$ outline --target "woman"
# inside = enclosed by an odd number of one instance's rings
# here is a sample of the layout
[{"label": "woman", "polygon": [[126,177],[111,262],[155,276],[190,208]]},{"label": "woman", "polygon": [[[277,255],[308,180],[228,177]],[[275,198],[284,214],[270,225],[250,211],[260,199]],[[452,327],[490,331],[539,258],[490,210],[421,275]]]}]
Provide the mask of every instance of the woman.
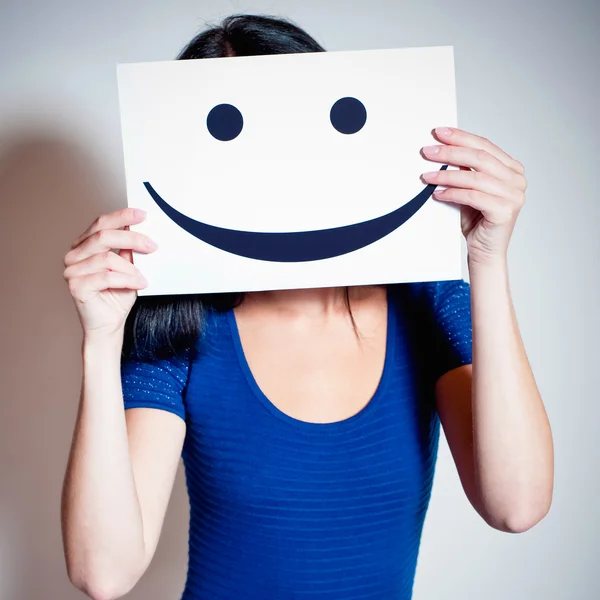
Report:
[{"label": "woman", "polygon": [[[462,281],[363,287],[275,291],[211,296],[136,298],[146,281],[132,262],[132,252],[155,252],[153,241],[128,229],[145,217],[131,208],[100,216],[73,244],[65,259],[65,274],[84,330],[82,394],[63,495],[63,533],[68,573],[73,584],[97,600],[116,598],[130,591],[148,567],[158,542],[179,459],[183,453],[191,508],[188,575],[184,599],[279,598],[410,599],[423,523],[429,501],[441,421],[467,497],[486,523],[504,532],[525,532],[549,511],[553,485],[553,447],[548,421],[520,338],[508,286],[507,245],[527,189],[522,165],[487,140],[457,129],[440,128],[435,131],[440,144],[422,150],[428,160],[462,167],[423,175],[425,182],[448,187],[433,197],[461,205],[463,231],[468,244],[471,287]],[[319,51],[324,49],[303,31],[285,20],[237,15],[194,38],[179,59]]]}]

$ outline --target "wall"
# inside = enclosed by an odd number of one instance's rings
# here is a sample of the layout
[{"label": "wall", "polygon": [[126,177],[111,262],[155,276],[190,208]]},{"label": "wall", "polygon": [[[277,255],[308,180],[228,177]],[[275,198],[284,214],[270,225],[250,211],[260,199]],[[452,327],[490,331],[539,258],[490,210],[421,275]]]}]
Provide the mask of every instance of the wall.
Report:
[{"label": "wall", "polygon": [[[597,441],[600,436],[600,357],[598,349],[600,290],[598,279],[600,201],[593,177],[597,174],[599,73],[599,5],[594,1],[499,2],[371,0],[367,2],[267,1],[135,0],[86,3],[73,0],[4,0],[0,9],[0,225],[2,300],[0,328],[2,339],[0,422],[0,598],[8,600],[68,599],[82,597],[67,581],[61,547],[59,516],[60,492],[76,411],[80,382],[80,327],[62,276],[62,259],[71,242],[99,214],[126,205],[114,63],[171,59],[199,28],[232,12],[263,12],[290,16],[331,50],[454,44],[455,48],[460,127],[488,137],[525,164],[529,181],[528,200],[515,231],[510,253],[512,289],[524,340],[552,423],[556,447],[556,494],[550,515],[532,531],[516,536],[493,531],[477,516],[465,499],[445,442],[441,444],[436,483],[423,537],[415,590],[415,599],[560,600],[600,597],[597,569],[600,533],[597,498],[600,491]],[[140,600],[178,598],[185,574],[188,511],[183,479],[179,472],[157,556],[131,597]]]}]

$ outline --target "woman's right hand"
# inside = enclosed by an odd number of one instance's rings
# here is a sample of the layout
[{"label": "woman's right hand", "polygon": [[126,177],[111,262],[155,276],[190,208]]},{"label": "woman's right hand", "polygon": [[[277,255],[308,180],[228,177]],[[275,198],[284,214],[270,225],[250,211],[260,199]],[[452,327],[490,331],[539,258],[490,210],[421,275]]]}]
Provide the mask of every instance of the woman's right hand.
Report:
[{"label": "woman's right hand", "polygon": [[[128,208],[99,216],[87,230],[74,241],[64,259],[65,270],[63,275],[68,284],[70,294],[73,298],[85,334],[109,334],[122,333],[126,319],[137,297],[137,290],[147,287],[147,282],[139,270],[133,263],[133,251],[147,254],[153,252],[157,247],[153,240],[143,234],[129,230],[129,226],[142,222],[146,217],[145,212],[137,209]],[[119,253],[110,251],[119,248]]]}]

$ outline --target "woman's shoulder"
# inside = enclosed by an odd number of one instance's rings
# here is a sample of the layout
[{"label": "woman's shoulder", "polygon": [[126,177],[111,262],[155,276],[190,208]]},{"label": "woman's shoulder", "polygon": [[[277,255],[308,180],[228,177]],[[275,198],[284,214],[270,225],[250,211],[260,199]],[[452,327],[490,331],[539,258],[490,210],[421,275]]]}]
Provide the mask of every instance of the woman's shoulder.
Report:
[{"label": "woman's shoulder", "polygon": [[463,321],[470,324],[470,286],[468,282],[461,280],[444,280],[395,284],[388,286],[390,298],[394,305],[396,312],[400,312],[413,321],[416,326],[439,321],[447,318],[449,314],[460,316]]},{"label": "woman's shoulder", "polygon": [[421,306],[426,305],[433,309],[438,308],[450,299],[464,299],[469,297],[470,293],[470,287],[469,283],[462,279],[457,280],[441,280],[422,282],[414,282],[388,285],[388,288],[393,299],[397,301],[411,301],[416,302]]}]

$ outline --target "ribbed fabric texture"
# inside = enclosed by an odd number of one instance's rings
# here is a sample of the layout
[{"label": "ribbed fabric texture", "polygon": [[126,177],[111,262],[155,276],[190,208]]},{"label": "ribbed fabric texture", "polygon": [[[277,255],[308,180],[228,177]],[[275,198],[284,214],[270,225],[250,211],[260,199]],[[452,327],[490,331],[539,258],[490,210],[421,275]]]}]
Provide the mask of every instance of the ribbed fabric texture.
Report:
[{"label": "ribbed fabric texture", "polygon": [[317,424],[296,420],[276,408],[259,389],[245,360],[233,311],[209,314],[197,354],[146,363],[125,361],[121,367],[125,408],[150,407],[171,411],[187,421],[187,431],[183,454],[191,509],[188,574],[183,600],[264,600],[275,599],[406,600],[411,598],[422,529],[429,502],[438,446],[439,428],[434,392],[436,379],[448,370],[471,362],[470,288],[464,281],[393,285],[388,290],[388,332],[385,364],[379,386],[368,404],[354,416],[336,423]]}]

